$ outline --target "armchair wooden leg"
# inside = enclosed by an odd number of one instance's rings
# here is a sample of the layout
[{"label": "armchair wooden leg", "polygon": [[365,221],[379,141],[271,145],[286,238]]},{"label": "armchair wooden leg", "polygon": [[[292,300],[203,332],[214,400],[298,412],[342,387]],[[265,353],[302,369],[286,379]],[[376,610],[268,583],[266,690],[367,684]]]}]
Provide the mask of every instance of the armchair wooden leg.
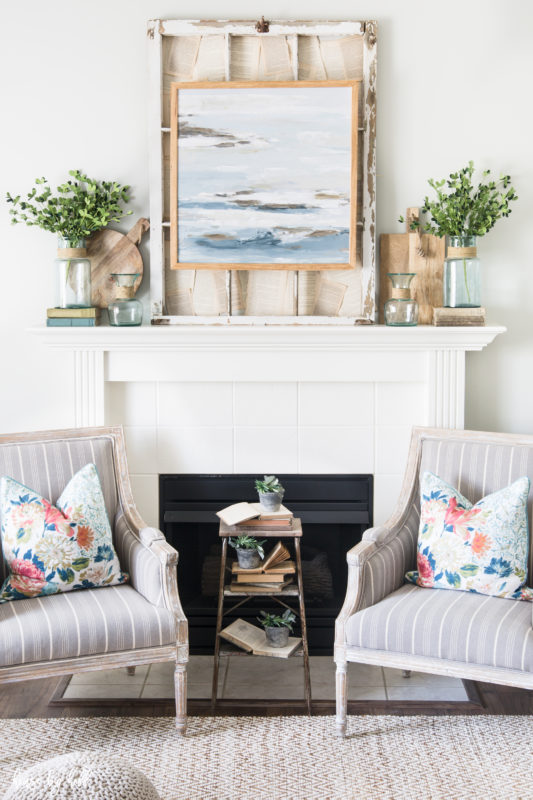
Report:
[{"label": "armchair wooden leg", "polygon": [[347,662],[342,663],[337,663],[336,678],[336,732],[338,736],[343,737],[346,735],[347,723]]},{"label": "armchair wooden leg", "polygon": [[128,666],[127,669],[127,674],[130,676],[134,676],[135,674],[136,667],[134,666]]},{"label": "armchair wooden leg", "polygon": [[176,663],[174,675],[176,711],[176,728],[179,734],[183,735],[186,731],[187,719],[187,688],[186,663]]}]

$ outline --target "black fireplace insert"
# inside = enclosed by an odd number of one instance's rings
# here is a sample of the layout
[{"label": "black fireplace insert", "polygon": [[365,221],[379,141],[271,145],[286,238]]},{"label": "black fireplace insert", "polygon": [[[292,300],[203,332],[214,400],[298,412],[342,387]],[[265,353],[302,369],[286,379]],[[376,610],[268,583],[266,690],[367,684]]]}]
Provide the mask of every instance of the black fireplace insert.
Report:
[{"label": "black fireplace insert", "polygon": [[[345,596],[347,574],[346,553],[355,544],[360,541],[363,531],[372,525],[373,475],[355,475],[279,474],[279,478],[285,489],[284,504],[302,520],[303,536],[301,541],[304,590],[310,653],[316,655],[330,655],[333,649],[334,623]],[[218,519],[214,512],[238,501],[258,502],[253,481],[261,475],[238,475],[162,474],[159,479],[160,526],[168,540],[179,552],[178,576],[179,588],[184,611],[188,619],[191,654],[212,654],[214,645],[221,544],[218,535]],[[275,610],[275,605],[265,597],[259,597],[225,618],[227,625],[239,616],[253,623],[260,609]]]}]

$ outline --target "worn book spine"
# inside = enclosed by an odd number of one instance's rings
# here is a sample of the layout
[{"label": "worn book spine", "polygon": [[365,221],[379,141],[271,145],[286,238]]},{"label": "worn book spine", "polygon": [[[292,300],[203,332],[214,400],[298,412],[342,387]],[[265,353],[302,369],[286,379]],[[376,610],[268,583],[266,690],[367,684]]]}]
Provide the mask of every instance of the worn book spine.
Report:
[{"label": "worn book spine", "polygon": [[98,323],[98,319],[84,318],[48,318],[46,322],[47,327],[95,327]]},{"label": "worn book spine", "polygon": [[87,308],[47,308],[47,318],[92,318],[92,319],[100,317],[102,309],[94,307]]},{"label": "worn book spine", "polygon": [[436,326],[485,326],[486,309],[482,307],[476,308],[455,308],[441,307],[433,309],[433,324]]}]

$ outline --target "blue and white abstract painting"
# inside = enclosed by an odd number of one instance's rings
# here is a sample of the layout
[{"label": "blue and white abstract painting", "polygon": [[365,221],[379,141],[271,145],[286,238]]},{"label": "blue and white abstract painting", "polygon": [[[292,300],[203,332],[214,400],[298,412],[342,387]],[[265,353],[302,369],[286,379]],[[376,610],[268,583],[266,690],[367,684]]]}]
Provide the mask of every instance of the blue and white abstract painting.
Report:
[{"label": "blue and white abstract painting", "polygon": [[178,165],[178,263],[348,263],[349,257],[351,143],[352,116],[350,87],[282,88],[179,89]]}]

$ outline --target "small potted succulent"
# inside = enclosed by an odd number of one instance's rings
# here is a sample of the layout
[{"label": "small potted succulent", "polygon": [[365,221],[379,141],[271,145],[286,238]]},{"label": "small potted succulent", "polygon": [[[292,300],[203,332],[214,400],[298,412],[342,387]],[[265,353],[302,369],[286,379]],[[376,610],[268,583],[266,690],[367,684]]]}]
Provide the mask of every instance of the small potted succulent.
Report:
[{"label": "small potted succulent", "polygon": [[292,632],[293,626],[296,619],[295,615],[290,609],[286,609],[282,615],[271,614],[261,610],[258,619],[265,631],[267,641],[270,647],[283,647],[287,645],[288,641],[289,633]]},{"label": "small potted succulent", "polygon": [[229,538],[229,544],[236,550],[239,566],[244,569],[253,569],[258,567],[264,557],[264,551],[262,546],[266,540],[259,541],[255,537],[247,535],[242,535],[235,538]]},{"label": "small potted succulent", "polygon": [[258,493],[261,506],[265,511],[271,512],[275,512],[279,510],[284,496],[284,489],[276,476],[265,476],[263,480],[255,480],[255,487]]}]

